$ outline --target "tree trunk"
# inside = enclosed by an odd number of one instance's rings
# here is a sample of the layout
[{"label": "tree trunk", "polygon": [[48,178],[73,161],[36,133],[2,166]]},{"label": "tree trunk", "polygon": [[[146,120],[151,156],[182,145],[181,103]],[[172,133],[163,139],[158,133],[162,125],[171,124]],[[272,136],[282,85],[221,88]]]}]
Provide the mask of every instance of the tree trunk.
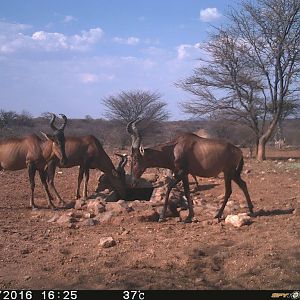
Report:
[{"label": "tree trunk", "polygon": [[267,141],[269,140],[276,127],[279,118],[279,114],[277,114],[273,119],[266,131],[259,139],[258,143],[257,154],[257,160],[260,161],[266,160],[265,149]]},{"label": "tree trunk", "polygon": [[266,160],[265,149],[266,144],[267,140],[265,138],[261,137],[259,140],[258,146],[257,149],[257,160],[261,161]]}]

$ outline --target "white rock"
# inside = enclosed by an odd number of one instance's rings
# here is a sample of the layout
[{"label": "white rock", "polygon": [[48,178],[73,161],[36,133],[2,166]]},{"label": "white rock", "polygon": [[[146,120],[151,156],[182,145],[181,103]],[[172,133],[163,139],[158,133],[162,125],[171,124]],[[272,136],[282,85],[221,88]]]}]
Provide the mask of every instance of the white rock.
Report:
[{"label": "white rock", "polygon": [[96,215],[105,211],[106,209],[105,210],[105,205],[101,202],[98,200],[89,200],[87,203],[87,211],[94,214],[95,215]]},{"label": "white rock", "polygon": [[75,222],[75,221],[74,217],[66,214],[65,214],[61,216],[57,219],[57,221],[56,222],[60,224],[69,224]]},{"label": "white rock", "polygon": [[103,223],[108,223],[112,222],[114,215],[112,211],[107,211],[105,212],[100,214],[93,218],[96,222]]},{"label": "white rock", "polygon": [[104,237],[100,239],[99,246],[103,248],[107,248],[112,247],[116,245],[116,241],[112,238],[114,237],[109,236],[111,237]]},{"label": "white rock", "polygon": [[234,215],[228,215],[225,220],[226,225],[227,224],[230,224],[236,227],[240,227],[244,225],[249,225],[251,222],[251,218],[245,213],[240,213],[242,214]]}]

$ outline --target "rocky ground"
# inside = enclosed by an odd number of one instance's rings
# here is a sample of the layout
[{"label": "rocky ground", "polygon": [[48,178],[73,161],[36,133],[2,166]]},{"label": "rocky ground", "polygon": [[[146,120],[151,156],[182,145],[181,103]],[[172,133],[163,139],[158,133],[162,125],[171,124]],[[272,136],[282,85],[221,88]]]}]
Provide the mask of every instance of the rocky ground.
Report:
[{"label": "rocky ground", "polygon": [[[248,212],[244,196],[237,186],[233,183],[233,193],[224,212],[224,219],[219,223],[213,217],[221,204],[224,191],[223,178],[198,179],[199,188],[190,177],[190,184],[195,207],[195,221],[189,225],[179,221],[187,215],[187,210],[180,210],[180,217],[169,216],[165,223],[157,223],[165,188],[166,179],[162,170],[149,169],[145,176],[156,188],[150,201],[136,200],[111,202],[108,191],[95,195],[94,191],[98,175],[97,171],[93,170],[90,177],[89,190],[90,200],[75,202],[74,198],[78,172],[78,168],[58,169],[56,177],[56,187],[65,201],[73,205],[73,208],[55,211],[46,208],[46,202],[40,181],[36,179],[36,191],[37,203],[43,208],[33,212],[29,207],[30,190],[26,171],[4,172],[0,175],[1,192],[0,209],[0,289],[182,289],[300,289],[300,275],[299,211],[300,203],[300,159],[287,159],[292,156],[300,158],[300,152],[286,153],[280,151],[274,155],[285,159],[274,159],[259,163],[252,159],[246,159],[242,177],[247,183],[254,207],[256,216],[249,218],[243,226],[237,227],[224,220],[229,215],[240,215]],[[180,197],[179,189],[173,195],[173,200]]]}]

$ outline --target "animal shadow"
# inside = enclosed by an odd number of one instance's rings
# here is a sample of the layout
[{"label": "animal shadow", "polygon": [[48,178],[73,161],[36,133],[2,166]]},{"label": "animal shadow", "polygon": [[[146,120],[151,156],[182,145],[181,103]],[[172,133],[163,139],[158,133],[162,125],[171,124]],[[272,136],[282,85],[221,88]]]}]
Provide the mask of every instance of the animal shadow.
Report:
[{"label": "animal shadow", "polygon": [[200,183],[198,187],[197,185],[193,190],[194,192],[201,191],[209,190],[215,188],[213,187],[220,185],[218,184],[206,184],[202,185]]},{"label": "animal shadow", "polygon": [[290,209],[281,209],[267,210],[261,209],[258,211],[253,213],[253,217],[264,216],[272,216],[281,215],[292,214],[294,210],[293,208],[288,208]]}]

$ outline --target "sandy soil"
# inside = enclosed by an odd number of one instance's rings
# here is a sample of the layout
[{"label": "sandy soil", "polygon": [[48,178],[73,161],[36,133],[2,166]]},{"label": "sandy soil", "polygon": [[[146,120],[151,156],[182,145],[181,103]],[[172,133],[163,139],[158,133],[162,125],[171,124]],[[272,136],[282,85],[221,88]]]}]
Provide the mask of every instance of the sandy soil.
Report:
[{"label": "sandy soil", "polygon": [[[175,218],[170,218],[164,223],[142,221],[135,211],[125,213],[115,222],[72,228],[47,222],[55,213],[47,208],[32,212],[29,206],[30,191],[26,170],[0,173],[1,196],[0,205],[0,289],[177,289],[300,289],[300,245],[299,241],[300,225],[299,209],[300,205],[300,161],[274,160],[259,163],[252,159],[246,159],[243,176],[247,183],[257,216],[253,218],[251,224],[237,228],[222,221],[219,223],[213,219],[213,213],[221,205],[224,188],[222,178],[204,179],[199,180],[201,186],[198,190],[191,178],[192,195],[195,202],[195,211],[197,222],[186,224],[180,222]],[[74,198],[78,168],[57,170],[56,186],[65,200],[70,201]],[[246,202],[241,191],[233,184],[232,200],[225,210],[225,216],[229,214],[247,212]],[[47,206],[39,178],[36,178],[36,193],[39,205]],[[116,242],[115,246],[108,248],[99,247],[100,238],[112,236]],[[300,152],[288,153],[279,150],[273,157],[300,157]],[[89,187],[90,194],[94,189],[98,172],[92,170]]]}]

